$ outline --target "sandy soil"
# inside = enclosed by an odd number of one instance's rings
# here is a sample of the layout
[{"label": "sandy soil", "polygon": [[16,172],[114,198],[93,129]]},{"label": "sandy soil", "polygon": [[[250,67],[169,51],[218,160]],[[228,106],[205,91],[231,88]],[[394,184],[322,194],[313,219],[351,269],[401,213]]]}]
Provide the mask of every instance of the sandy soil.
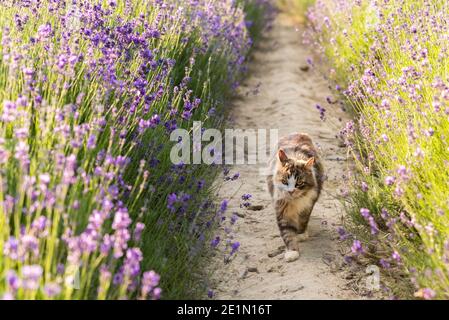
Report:
[{"label": "sandy soil", "polygon": [[[276,224],[274,211],[266,186],[265,177],[259,173],[262,165],[242,165],[232,167],[233,172],[240,172],[241,178],[233,184],[227,184],[220,190],[220,197],[227,198],[236,195],[229,203],[229,211],[239,211],[243,217],[238,219],[235,229],[235,239],[241,243],[240,251],[231,262],[225,265],[221,262],[220,272],[215,272],[215,285],[214,289],[217,299],[355,299],[360,298],[348,287],[348,280],[343,279],[344,273],[338,270],[342,258],[337,240],[336,229],[343,215],[342,207],[337,198],[342,176],[346,163],[345,149],[339,147],[339,142],[337,138],[339,118],[345,118],[345,114],[335,106],[330,106],[326,101],[326,97],[332,95],[325,80],[312,69],[304,71],[307,58],[312,54],[302,43],[302,31],[284,16],[278,16],[272,28],[256,51],[250,67],[250,75],[241,88],[233,107],[234,127],[243,129],[254,128],[278,128],[280,136],[296,131],[309,133],[320,150],[328,178],[321,197],[316,205],[309,224],[309,239],[301,244],[301,257],[296,261],[287,264],[283,259],[283,244]],[[264,206],[261,211],[239,209],[240,196],[245,193],[252,194],[251,204]],[[321,121],[316,107],[317,103],[328,109],[326,122]]]}]

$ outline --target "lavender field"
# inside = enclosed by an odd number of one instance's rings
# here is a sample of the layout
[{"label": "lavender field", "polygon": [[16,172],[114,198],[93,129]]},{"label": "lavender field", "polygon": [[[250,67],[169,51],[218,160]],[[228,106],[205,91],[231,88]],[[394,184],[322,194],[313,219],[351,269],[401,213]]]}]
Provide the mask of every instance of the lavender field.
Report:
[{"label": "lavender field", "polygon": [[325,73],[345,101],[345,105],[354,115],[340,133],[355,163],[345,176],[346,182],[342,189],[350,219],[346,229],[340,229],[340,236],[353,242],[351,258],[365,258],[382,268],[386,297],[402,298],[449,299],[449,245],[448,124],[449,102],[448,69],[448,9],[446,1],[427,0],[343,1],[318,0],[307,13],[310,26],[308,39],[326,60]]},{"label": "lavender field", "polygon": [[[449,5],[442,0],[2,0],[0,10],[0,300],[309,299],[449,299]],[[274,130],[283,136],[293,132],[307,132],[312,139],[324,166],[323,189],[310,217],[310,237],[304,237],[294,259],[286,261],[282,254],[290,248],[280,236],[272,200],[266,188],[266,162],[253,164],[173,162],[173,146],[186,141],[170,137],[181,128],[194,137],[194,123],[201,122],[200,141],[208,128],[220,133],[227,129]],[[250,159],[249,137],[242,158]],[[221,152],[212,148],[208,152],[221,157]],[[189,153],[195,154],[196,145],[189,146]]]},{"label": "lavender field", "polygon": [[[253,63],[255,67],[248,83],[258,87],[260,97],[248,98],[237,104],[237,115],[249,112],[257,119],[240,116],[239,124],[248,127],[252,125],[273,126],[285,135],[293,131],[307,132],[319,146],[326,173],[324,192],[314,209],[310,223],[309,239],[300,245],[298,264],[281,263],[282,241],[277,241],[272,221],[273,209],[265,193],[257,191],[258,180],[252,168],[241,168],[242,190],[253,194],[253,199],[265,204],[254,220],[240,224],[241,251],[243,255],[228,273],[244,274],[219,294],[221,298],[290,299],[449,299],[449,148],[448,141],[449,90],[448,65],[449,21],[447,0],[278,0],[280,12]],[[316,72],[325,82],[324,86],[316,76]]]},{"label": "lavender field", "polygon": [[0,294],[3,299],[145,299],[206,297],[207,288],[198,269],[202,252],[210,246],[210,238],[225,206],[215,205],[210,196],[212,182],[221,169],[217,166],[198,166],[172,165],[168,157],[171,144],[168,137],[175,128],[190,128],[193,120],[202,120],[206,126],[221,127],[226,113],[226,103],[244,72],[246,56],[262,25],[266,4],[262,1],[202,1],[156,0],[152,1],[50,0],[6,1],[0,3],[0,118]]}]

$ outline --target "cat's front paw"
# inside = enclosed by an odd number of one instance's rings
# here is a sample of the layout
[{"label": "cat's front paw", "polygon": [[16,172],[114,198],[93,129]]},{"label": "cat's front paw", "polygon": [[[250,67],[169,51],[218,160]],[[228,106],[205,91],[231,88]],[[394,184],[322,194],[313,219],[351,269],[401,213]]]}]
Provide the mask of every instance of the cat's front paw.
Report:
[{"label": "cat's front paw", "polygon": [[298,235],[298,241],[302,242],[308,240],[309,238],[309,236],[308,231],[306,231],[303,233]]},{"label": "cat's front paw", "polygon": [[299,257],[299,251],[287,250],[284,255],[284,260],[285,258],[286,262],[292,262],[298,259]]}]

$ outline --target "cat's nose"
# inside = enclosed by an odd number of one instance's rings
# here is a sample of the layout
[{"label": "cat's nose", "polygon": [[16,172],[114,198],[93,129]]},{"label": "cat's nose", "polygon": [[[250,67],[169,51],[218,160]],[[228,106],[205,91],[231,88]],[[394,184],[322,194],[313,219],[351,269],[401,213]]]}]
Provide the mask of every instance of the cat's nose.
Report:
[{"label": "cat's nose", "polygon": [[293,195],[294,191],[293,189],[292,191],[288,191],[290,195]]}]

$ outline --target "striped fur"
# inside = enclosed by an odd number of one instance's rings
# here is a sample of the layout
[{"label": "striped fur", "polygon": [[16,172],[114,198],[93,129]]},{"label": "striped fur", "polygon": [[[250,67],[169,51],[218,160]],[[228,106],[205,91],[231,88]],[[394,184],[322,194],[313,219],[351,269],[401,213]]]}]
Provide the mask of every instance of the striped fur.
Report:
[{"label": "striped fur", "polygon": [[302,133],[295,133],[283,138],[279,140],[277,155],[271,159],[270,164],[271,173],[267,178],[268,189],[273,199],[276,215],[277,222],[281,236],[285,243],[288,250],[299,251],[298,238],[298,234],[302,234],[306,232],[311,213],[315,204],[319,197],[322,187],[324,173],[322,165],[317,152],[310,137],[306,134]]}]

